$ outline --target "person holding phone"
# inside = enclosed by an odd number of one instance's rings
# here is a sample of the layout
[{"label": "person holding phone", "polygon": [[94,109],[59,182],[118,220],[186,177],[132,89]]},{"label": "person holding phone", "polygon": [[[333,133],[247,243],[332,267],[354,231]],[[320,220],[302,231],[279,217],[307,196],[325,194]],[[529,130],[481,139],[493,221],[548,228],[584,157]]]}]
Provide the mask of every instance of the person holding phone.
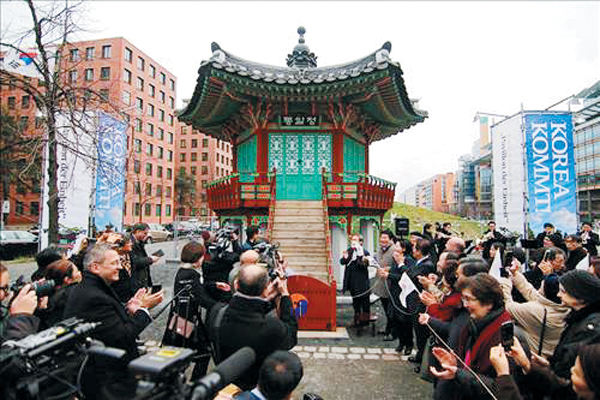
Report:
[{"label": "person holding phone", "polygon": [[148,224],[143,222],[134,224],[132,232],[132,248],[130,253],[132,274],[133,286],[134,292],[141,288],[152,288],[152,279],[150,271],[150,266],[156,263],[160,260],[161,256],[156,253],[149,256],[145,249],[146,240],[150,229]]}]

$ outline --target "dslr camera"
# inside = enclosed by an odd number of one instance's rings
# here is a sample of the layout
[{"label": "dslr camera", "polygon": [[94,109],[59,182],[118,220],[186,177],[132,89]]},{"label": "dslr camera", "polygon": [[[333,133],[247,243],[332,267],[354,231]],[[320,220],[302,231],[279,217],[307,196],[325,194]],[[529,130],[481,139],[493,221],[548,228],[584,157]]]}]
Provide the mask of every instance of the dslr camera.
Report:
[{"label": "dslr camera", "polygon": [[[31,290],[35,291],[37,298],[53,295],[55,288],[55,284],[54,280],[47,280],[43,279],[37,281],[31,282]],[[29,282],[26,282],[24,276],[22,275],[11,285],[9,290],[16,294]]]}]

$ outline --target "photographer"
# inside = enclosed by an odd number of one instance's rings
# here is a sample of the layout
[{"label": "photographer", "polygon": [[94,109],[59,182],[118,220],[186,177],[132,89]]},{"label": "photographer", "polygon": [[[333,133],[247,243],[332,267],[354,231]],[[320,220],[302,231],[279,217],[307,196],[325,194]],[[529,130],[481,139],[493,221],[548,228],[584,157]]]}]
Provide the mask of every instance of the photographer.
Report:
[{"label": "photographer", "polygon": [[483,249],[483,257],[486,261],[491,262],[492,257],[490,256],[490,252],[491,248],[494,243],[501,243],[505,248],[507,243],[507,239],[501,233],[496,230],[496,225],[495,221],[488,221],[488,229],[485,233],[482,239]]},{"label": "photographer", "polygon": [[63,315],[69,294],[74,287],[81,281],[82,277],[81,273],[74,263],[66,259],[62,259],[49,264],[45,271],[45,278],[55,282],[55,292],[49,297],[48,306],[45,310],[37,313],[42,321],[42,330],[50,327],[63,320]]},{"label": "photographer", "polygon": [[133,286],[133,290],[135,291],[141,288],[148,288],[152,286],[152,280],[150,270],[150,266],[155,264],[160,260],[160,256],[154,255],[148,256],[145,246],[149,231],[149,224],[141,222],[136,224],[133,226],[132,237],[132,247],[130,255]]},{"label": "photographer", "polygon": [[233,268],[235,263],[239,261],[241,250],[236,232],[230,228],[225,227],[219,230],[213,239],[211,238],[209,242],[205,242],[205,246],[208,251],[204,258],[204,262],[202,266],[204,282],[210,286],[207,289],[209,294],[215,301],[228,302],[231,297],[231,290],[223,290],[221,285],[217,283],[229,284],[229,275]]},{"label": "photographer", "polygon": [[[35,291],[30,290],[32,285],[26,284],[12,300],[9,307],[5,307],[3,303],[0,312],[0,344],[7,340],[17,340],[29,335],[37,332],[40,321],[33,314],[38,305],[38,300]],[[9,292],[9,273],[5,266],[0,263],[0,301],[4,302],[8,298]]]},{"label": "photographer", "polygon": [[[232,382],[244,390],[250,390],[256,386],[258,379],[258,370],[264,359],[275,350],[289,350],[297,344],[297,322],[291,311],[292,305],[287,286],[287,280],[278,277],[270,282],[268,270],[258,265],[248,265],[241,270],[236,285],[236,292],[228,306],[218,304],[211,309],[207,319],[208,331],[215,348],[216,358],[215,362],[220,362],[242,347],[249,346],[256,352],[256,360],[253,368],[244,377]],[[274,315],[271,300],[280,297],[280,316]]]}]

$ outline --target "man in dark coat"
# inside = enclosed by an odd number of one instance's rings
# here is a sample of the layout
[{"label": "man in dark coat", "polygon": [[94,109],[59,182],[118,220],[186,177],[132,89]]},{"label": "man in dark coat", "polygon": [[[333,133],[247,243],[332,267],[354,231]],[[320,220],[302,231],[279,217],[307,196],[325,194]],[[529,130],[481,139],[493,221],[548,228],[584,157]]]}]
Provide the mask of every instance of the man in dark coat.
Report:
[{"label": "man in dark coat", "polygon": [[[222,311],[223,304],[218,304],[211,309],[207,319],[208,330],[215,347],[217,358],[216,362],[222,361],[243,347],[250,346],[256,353],[256,361],[247,374],[232,382],[244,390],[250,390],[257,385],[259,367],[267,356],[276,350],[289,350],[297,344],[297,322],[292,312],[292,304],[285,279],[277,278],[269,283],[269,276],[266,269],[253,263],[241,269],[236,285],[236,291],[226,309]],[[280,296],[279,317],[273,312],[272,303],[268,300],[276,295]]]},{"label": "man in dark coat", "polygon": [[90,358],[84,371],[83,392],[87,399],[99,399],[132,398],[135,392],[136,382],[128,376],[127,363],[138,356],[136,341],[139,334],[152,320],[147,310],[162,301],[162,291],[152,295],[146,295],[145,289],[141,289],[124,307],[109,285],[119,280],[120,261],[118,253],[106,244],[98,244],[86,254],[84,265],[85,269],[82,282],[72,290],[67,301],[64,314],[65,318],[76,317],[89,322],[98,322],[102,323],[91,333],[92,337],[101,341],[107,346],[125,350],[126,354],[122,359],[116,360]]},{"label": "man in dark coat", "polygon": [[152,286],[152,280],[150,272],[150,266],[159,260],[160,257],[152,255],[153,256],[148,256],[145,249],[145,245],[149,230],[149,225],[145,223],[137,223],[133,226],[132,235],[132,249],[130,254],[133,285],[133,290],[136,291],[141,288],[148,288]]},{"label": "man in dark coat", "polygon": [[369,322],[371,318],[370,311],[370,289],[368,270],[369,262],[367,258],[369,255],[369,251],[362,247],[363,240],[361,235],[354,233],[351,237],[351,245],[344,253],[340,261],[340,265],[346,265],[343,284],[343,293],[348,289],[352,297],[352,301],[354,310],[354,324],[359,325],[364,324]]},{"label": "man in dark coat", "polygon": [[506,247],[507,240],[506,237],[496,230],[496,225],[495,221],[488,221],[488,231],[486,231],[482,241],[483,243],[483,251],[482,255],[485,260],[490,260],[490,249],[494,243],[502,243]]},{"label": "man in dark coat", "polygon": [[568,250],[568,255],[567,259],[565,263],[565,267],[566,271],[574,270],[582,260],[588,256],[588,252],[583,246],[581,237],[577,235],[567,235],[565,238],[565,244]]},{"label": "man in dark coat", "polygon": [[593,232],[591,223],[587,222],[582,223],[582,228],[578,235],[582,238],[583,247],[587,249],[590,256],[597,256],[598,252],[597,247],[600,246],[600,237],[597,233]]}]

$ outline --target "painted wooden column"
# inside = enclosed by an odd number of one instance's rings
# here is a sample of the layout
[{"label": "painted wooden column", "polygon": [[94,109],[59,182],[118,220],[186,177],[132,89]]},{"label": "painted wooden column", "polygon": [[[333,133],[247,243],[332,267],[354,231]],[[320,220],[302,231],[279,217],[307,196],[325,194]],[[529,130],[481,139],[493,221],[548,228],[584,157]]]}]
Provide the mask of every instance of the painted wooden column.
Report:
[{"label": "painted wooden column", "polygon": [[335,130],[332,134],[333,138],[332,143],[332,162],[333,182],[340,182],[344,179],[336,174],[344,173],[344,135],[343,131],[339,130]]},{"label": "painted wooden column", "polygon": [[365,146],[365,174],[370,174],[369,169],[369,147],[370,145],[368,141]]},{"label": "painted wooden column", "polygon": [[257,138],[256,144],[257,160],[257,165],[256,171],[261,175],[258,182],[263,183],[267,181],[266,173],[268,172],[269,161],[268,158],[269,151],[268,134],[268,130],[257,128],[254,132]]},{"label": "painted wooden column", "polygon": [[232,174],[238,172],[238,162],[237,164],[238,156],[238,152],[237,154],[238,148],[237,143],[234,144],[232,139],[231,145],[232,147]]}]

